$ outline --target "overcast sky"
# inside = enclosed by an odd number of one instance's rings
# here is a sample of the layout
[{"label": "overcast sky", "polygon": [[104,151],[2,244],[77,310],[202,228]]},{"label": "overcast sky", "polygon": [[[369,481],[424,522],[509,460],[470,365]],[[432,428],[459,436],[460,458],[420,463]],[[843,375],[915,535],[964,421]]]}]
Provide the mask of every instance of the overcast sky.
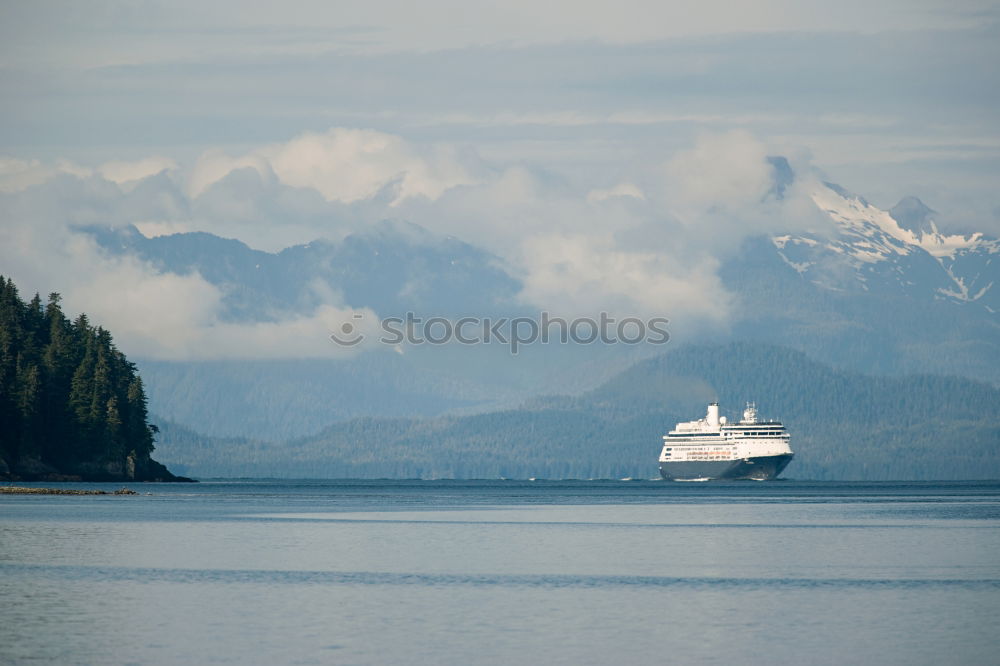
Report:
[{"label": "overcast sky", "polygon": [[383,130],[417,141],[440,140],[468,143],[489,159],[537,161],[553,168],[570,165],[594,180],[688,143],[697,132],[745,128],[772,145],[811,151],[814,162],[849,187],[886,206],[908,192],[955,216],[997,215],[1000,168],[1000,41],[997,3],[907,0],[820,2],[787,1],[666,3],[659,1],[362,2],[46,2],[5,2],[0,10],[0,83],[5,101],[0,110],[0,151],[21,158],[68,158],[85,164],[158,155],[189,161],[207,147],[247,147],[337,126]]},{"label": "overcast sky", "polygon": [[[317,219],[404,217],[482,245],[522,268],[529,296],[568,299],[585,296],[552,276],[552,263],[600,267],[617,276],[621,265],[662,266],[664,257],[622,244],[622,230],[644,229],[664,218],[682,226],[703,211],[752,201],[761,186],[761,156],[780,154],[887,209],[904,195],[916,195],[939,212],[939,227],[1000,233],[1000,10],[995,2],[897,1],[617,2],[326,2],[41,1],[0,4],[0,179],[8,254],[0,247],[0,272],[43,262],[43,251],[21,226],[79,222],[143,223],[148,231],[205,228],[272,250],[322,234]],[[715,293],[718,256],[697,252],[675,254],[674,273],[639,272],[621,291],[636,291],[645,280]],[[741,230],[713,218],[731,236],[765,230],[753,219],[789,222],[789,213],[745,211]],[[146,187],[148,200],[97,182],[124,184],[165,170],[168,177]],[[401,197],[389,203],[378,195],[392,181]],[[212,187],[241,167],[254,173]],[[247,208],[234,223],[234,200]]]}]

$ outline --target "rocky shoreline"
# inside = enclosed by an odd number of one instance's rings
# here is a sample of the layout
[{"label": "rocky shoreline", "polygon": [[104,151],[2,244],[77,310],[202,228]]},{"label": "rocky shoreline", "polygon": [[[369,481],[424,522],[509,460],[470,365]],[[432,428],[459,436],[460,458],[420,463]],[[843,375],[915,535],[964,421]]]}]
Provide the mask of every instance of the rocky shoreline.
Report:
[{"label": "rocky shoreline", "polygon": [[29,457],[19,460],[17,464],[10,465],[0,456],[0,482],[177,482],[197,482],[193,479],[173,474],[163,465],[148,457],[137,459],[132,455],[123,461],[113,462],[80,462],[60,465],[44,462],[40,459]]},{"label": "rocky shoreline", "polygon": [[88,489],[65,489],[26,487],[12,486],[0,486],[0,494],[16,494],[21,495],[32,494],[55,495],[137,495],[137,492],[127,488],[111,491]]}]

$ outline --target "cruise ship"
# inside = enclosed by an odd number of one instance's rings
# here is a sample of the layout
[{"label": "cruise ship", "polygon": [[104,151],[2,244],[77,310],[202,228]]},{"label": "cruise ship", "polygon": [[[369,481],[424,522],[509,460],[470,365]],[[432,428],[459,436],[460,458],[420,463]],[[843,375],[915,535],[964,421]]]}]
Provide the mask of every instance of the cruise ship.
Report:
[{"label": "cruise ship", "polygon": [[663,436],[663,446],[659,460],[659,467],[662,477],[669,480],[681,480],[744,479],[763,480],[773,479],[781,473],[794,456],[789,445],[790,437],[781,422],[758,420],[755,403],[747,403],[742,420],[734,424],[728,423],[725,416],[720,416],[718,403],[710,403],[705,418],[694,421],[678,423],[674,430]]}]

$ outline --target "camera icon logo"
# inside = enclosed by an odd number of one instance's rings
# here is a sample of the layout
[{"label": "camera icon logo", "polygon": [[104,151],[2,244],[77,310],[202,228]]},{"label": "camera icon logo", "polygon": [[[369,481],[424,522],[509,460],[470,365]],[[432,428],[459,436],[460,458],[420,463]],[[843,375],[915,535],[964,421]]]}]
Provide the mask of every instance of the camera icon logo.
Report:
[{"label": "camera icon logo", "polygon": [[[365,339],[365,335],[359,331],[359,326],[348,321],[343,323],[337,331],[330,332],[330,339],[340,346],[348,347],[352,347],[360,343]],[[363,320],[363,314],[359,313],[355,313],[351,318],[355,320]]]}]

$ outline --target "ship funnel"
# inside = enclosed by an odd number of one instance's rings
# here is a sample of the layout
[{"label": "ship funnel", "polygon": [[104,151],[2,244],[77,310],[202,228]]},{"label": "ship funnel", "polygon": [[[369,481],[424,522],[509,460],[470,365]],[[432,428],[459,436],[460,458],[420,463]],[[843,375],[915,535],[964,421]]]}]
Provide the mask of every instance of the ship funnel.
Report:
[{"label": "ship funnel", "polygon": [[718,403],[710,403],[707,410],[707,415],[706,419],[709,426],[714,428],[718,428],[720,424],[719,415],[719,407]]}]

